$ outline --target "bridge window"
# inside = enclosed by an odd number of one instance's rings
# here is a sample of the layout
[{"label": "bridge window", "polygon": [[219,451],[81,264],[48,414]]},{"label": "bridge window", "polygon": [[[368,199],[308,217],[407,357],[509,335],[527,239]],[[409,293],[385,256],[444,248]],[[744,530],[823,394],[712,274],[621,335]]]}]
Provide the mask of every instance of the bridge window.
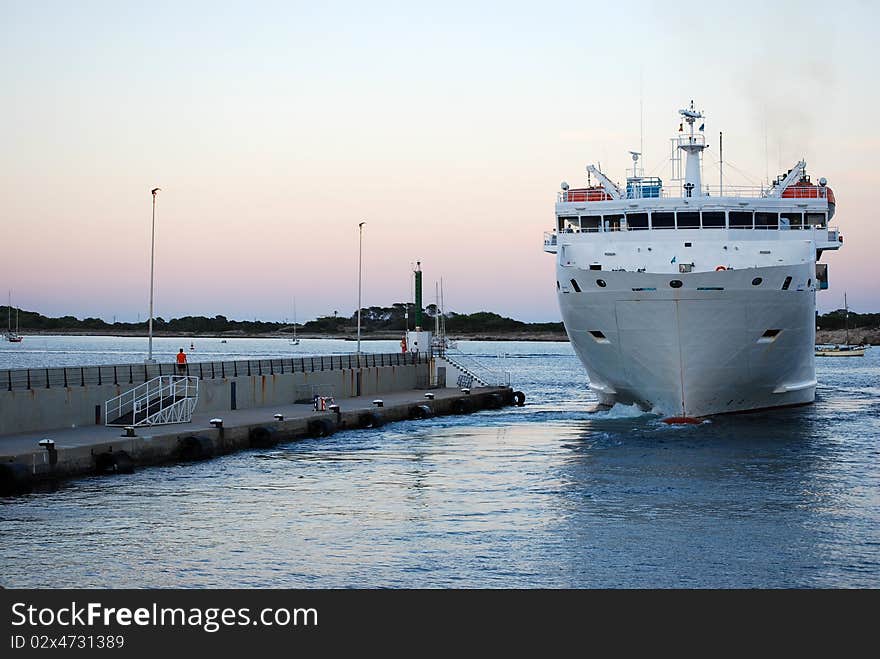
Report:
[{"label": "bridge window", "polygon": [[579,218],[576,216],[573,217],[563,216],[558,217],[558,230],[561,232],[571,233],[578,229],[579,231]]},{"label": "bridge window", "polygon": [[814,213],[806,212],[806,226],[811,227],[816,227],[823,228],[826,226],[825,213]]},{"label": "bridge window", "polygon": [[755,229],[778,229],[778,213],[756,212],[755,215]]},{"label": "bridge window", "polygon": [[731,211],[729,214],[729,225],[731,229],[753,229],[753,214],[751,211],[747,212],[739,211]]},{"label": "bridge window", "polygon": [[782,220],[787,220],[789,228],[793,229],[798,230],[802,229],[803,219],[803,214],[799,212],[794,213],[782,213],[781,216]]},{"label": "bridge window", "polygon": [[651,214],[651,225],[653,229],[675,229],[675,215],[671,212],[655,212]]},{"label": "bridge window", "polygon": [[614,214],[610,215],[604,215],[605,231],[620,231],[621,220],[624,218],[623,214]]},{"label": "bridge window", "polygon": [[580,223],[581,231],[590,232],[596,232],[600,231],[601,225],[601,216],[597,215],[592,215],[588,216],[580,216]]},{"label": "bridge window", "polygon": [[630,230],[644,230],[648,229],[648,213],[628,213],[626,216],[626,221],[627,225]]},{"label": "bridge window", "polygon": [[725,213],[721,211],[706,212],[705,210],[702,214],[702,224],[703,228],[725,228],[726,221],[725,218]]},{"label": "bridge window", "polygon": [[677,225],[679,229],[696,228],[700,227],[700,212],[677,212]]}]

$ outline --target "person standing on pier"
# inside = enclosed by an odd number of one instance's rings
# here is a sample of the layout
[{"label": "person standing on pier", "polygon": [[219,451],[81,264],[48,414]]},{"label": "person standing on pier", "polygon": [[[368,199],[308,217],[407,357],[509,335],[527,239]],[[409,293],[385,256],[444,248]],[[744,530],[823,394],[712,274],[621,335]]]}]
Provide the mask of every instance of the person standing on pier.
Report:
[{"label": "person standing on pier", "polygon": [[185,352],[183,348],[180,348],[179,352],[176,357],[177,363],[177,367],[179,374],[184,375],[186,374],[187,366],[187,357]]}]

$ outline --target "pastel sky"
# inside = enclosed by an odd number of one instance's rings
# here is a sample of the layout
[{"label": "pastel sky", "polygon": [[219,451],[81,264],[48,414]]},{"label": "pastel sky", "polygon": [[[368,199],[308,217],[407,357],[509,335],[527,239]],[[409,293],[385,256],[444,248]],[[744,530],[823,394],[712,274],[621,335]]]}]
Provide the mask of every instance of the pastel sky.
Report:
[{"label": "pastel sky", "polygon": [[[0,279],[18,306],[52,315],[97,316],[132,321],[148,313],[151,188],[161,186],[156,225],[156,313],[167,318],[189,314],[277,320],[291,315],[295,296],[299,320],[356,309],[358,222],[364,219],[364,304],[383,305],[409,298],[411,263],[422,260],[429,301],[437,279],[444,278],[447,307],[460,313],[487,309],[526,320],[558,320],[552,256],[542,252],[542,232],[551,229],[559,181],[582,184],[585,164],[597,161],[619,181],[640,141],[640,100],[643,110],[645,170],[668,178],[669,139],[678,127],[677,109],[693,98],[706,112],[710,146],[722,130],[728,183],[760,182],[804,157],[813,177],[825,176],[836,193],[845,249],[829,256],[831,289],[819,296],[822,311],[842,307],[843,291],[856,311],[880,311],[877,222],[877,129],[878,3],[865,1],[696,3],[644,2],[158,2],[53,2],[0,0],[0,30],[2,250]],[[706,181],[716,183],[715,154],[706,163]]]}]

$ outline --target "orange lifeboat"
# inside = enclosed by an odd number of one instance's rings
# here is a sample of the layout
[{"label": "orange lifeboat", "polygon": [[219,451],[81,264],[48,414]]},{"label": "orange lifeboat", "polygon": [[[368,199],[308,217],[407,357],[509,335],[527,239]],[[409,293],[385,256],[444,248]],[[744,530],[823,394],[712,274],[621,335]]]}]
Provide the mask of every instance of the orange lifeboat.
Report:
[{"label": "orange lifeboat", "polygon": [[832,190],[823,185],[818,186],[812,183],[808,177],[804,176],[800,181],[788,187],[783,191],[781,197],[786,198],[811,199],[828,198],[830,203],[834,203],[834,198]]},{"label": "orange lifeboat", "polygon": [[584,202],[605,201],[613,199],[601,186],[592,186],[587,188],[570,189],[565,193],[566,197],[565,201],[572,202]]},{"label": "orange lifeboat", "polygon": [[[816,185],[811,182],[808,176],[804,176],[801,180],[785,189],[782,193],[782,198],[811,199],[827,199],[829,210],[829,220],[833,217],[836,206],[836,201],[832,189],[824,185]],[[824,178],[819,182],[824,184]]]}]

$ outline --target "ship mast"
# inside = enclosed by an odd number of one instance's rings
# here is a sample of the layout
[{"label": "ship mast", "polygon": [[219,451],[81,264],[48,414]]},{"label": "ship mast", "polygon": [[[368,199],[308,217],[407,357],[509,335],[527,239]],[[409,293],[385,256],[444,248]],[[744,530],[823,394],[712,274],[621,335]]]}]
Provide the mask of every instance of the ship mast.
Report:
[{"label": "ship mast", "polygon": [[699,126],[700,133],[694,134],[694,124],[697,119],[703,119],[704,115],[700,111],[696,111],[693,100],[691,100],[689,108],[679,110],[688,126],[689,135],[685,137],[679,137],[678,148],[687,154],[684,189],[686,197],[696,197],[703,196],[701,177],[701,153],[707,146],[702,132],[704,125]]}]

